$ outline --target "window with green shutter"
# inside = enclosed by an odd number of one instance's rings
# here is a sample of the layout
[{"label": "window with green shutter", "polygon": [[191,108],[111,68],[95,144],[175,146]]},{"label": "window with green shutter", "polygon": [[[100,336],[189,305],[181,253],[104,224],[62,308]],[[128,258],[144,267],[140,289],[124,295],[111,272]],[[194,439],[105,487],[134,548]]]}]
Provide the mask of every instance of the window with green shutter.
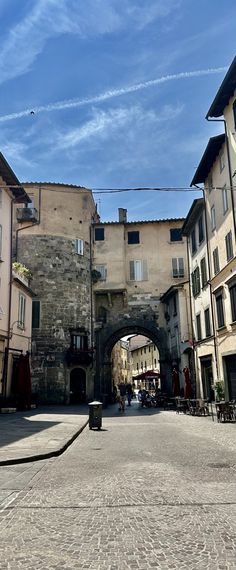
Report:
[{"label": "window with green shutter", "polygon": [[38,300],[33,300],[32,303],[32,328],[39,328],[40,326],[40,301]]}]

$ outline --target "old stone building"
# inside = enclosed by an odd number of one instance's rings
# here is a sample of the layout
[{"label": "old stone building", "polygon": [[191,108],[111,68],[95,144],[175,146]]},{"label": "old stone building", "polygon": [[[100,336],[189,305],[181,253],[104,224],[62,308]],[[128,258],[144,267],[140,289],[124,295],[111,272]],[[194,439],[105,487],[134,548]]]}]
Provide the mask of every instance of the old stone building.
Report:
[{"label": "old stone building", "polygon": [[84,402],[93,396],[93,309],[91,285],[91,223],[96,217],[96,209],[91,191],[77,186],[58,184],[24,184],[32,202],[25,208],[18,208],[16,213],[18,223],[15,233],[15,257],[32,270],[32,286],[36,295],[33,301],[33,331],[32,354],[33,391],[38,394],[40,402],[55,403]]},{"label": "old stone building", "polygon": [[181,229],[184,219],[175,219],[128,222],[126,209],[119,209],[119,221],[93,224],[93,268],[99,276],[94,286],[96,313],[96,369],[95,390],[110,394],[111,388],[111,352],[114,345],[119,339],[126,335],[141,334],[149,338],[158,347],[160,364],[160,371],[163,389],[171,393],[171,379],[172,357],[168,346],[164,313],[161,297],[170,286],[183,281],[187,273],[186,249],[185,238],[182,238]]}]

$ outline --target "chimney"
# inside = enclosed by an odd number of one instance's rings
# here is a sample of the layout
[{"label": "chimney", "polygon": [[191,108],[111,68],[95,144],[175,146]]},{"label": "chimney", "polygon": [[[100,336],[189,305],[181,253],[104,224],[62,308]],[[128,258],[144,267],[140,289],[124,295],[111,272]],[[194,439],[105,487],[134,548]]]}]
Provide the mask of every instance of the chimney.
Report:
[{"label": "chimney", "polygon": [[118,208],[119,220],[120,223],[126,223],[127,221],[127,209],[122,208]]}]

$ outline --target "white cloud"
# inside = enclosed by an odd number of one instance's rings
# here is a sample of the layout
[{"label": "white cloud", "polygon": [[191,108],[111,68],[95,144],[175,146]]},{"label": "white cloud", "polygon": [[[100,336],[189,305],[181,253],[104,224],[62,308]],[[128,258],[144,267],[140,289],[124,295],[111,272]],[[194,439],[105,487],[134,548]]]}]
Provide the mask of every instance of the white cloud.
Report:
[{"label": "white cloud", "polygon": [[28,11],[27,15],[13,27],[9,31],[7,36],[1,35],[0,50],[0,83],[28,72],[38,55],[43,51],[46,43],[49,39],[62,34],[76,34],[83,38],[91,37],[103,34],[108,34],[123,28],[143,28],[155,19],[166,17],[170,12],[178,7],[181,0],[150,0],[144,7],[140,0],[133,2],[124,0],[79,0],[44,0],[37,0],[32,9]]},{"label": "white cloud", "polygon": [[92,138],[105,140],[110,137],[113,133],[128,127],[129,124],[129,132],[126,137],[132,136],[132,129],[142,128],[142,130],[146,129],[148,125],[165,121],[172,120],[183,112],[183,105],[178,105],[174,107],[170,105],[163,106],[159,113],[156,113],[152,110],[145,111],[141,106],[137,105],[129,108],[117,108],[106,111],[98,110],[93,110],[94,117],[79,127],[68,130],[66,133],[58,133],[56,138],[53,142],[53,149],[67,149],[75,147],[89,139],[90,142]]},{"label": "white cloud", "polygon": [[30,160],[26,158],[28,154],[28,147],[25,143],[21,142],[13,142],[9,141],[11,142],[2,142],[1,145],[1,151],[6,158],[10,163],[18,164],[22,166],[28,167],[32,167],[33,165],[32,160]]}]

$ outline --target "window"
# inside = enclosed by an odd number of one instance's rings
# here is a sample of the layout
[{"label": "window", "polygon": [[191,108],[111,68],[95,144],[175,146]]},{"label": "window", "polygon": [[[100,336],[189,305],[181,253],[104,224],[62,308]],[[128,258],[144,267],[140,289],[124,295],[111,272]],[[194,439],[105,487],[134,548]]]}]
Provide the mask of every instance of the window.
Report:
[{"label": "window", "polygon": [[137,371],[139,370],[139,366],[138,361],[136,365]]},{"label": "window", "polygon": [[213,251],[213,262],[214,270],[214,274],[217,274],[220,270],[219,260],[219,256],[218,247],[216,247]]},{"label": "window", "polygon": [[128,231],[128,244],[138,244],[140,243],[139,236],[139,231]]},{"label": "window", "polygon": [[191,233],[191,240],[192,250],[192,254],[194,254],[196,252],[197,248],[196,244],[196,240],[195,227],[194,229]]},{"label": "window", "polygon": [[232,232],[230,231],[225,237],[226,252],[227,260],[228,261],[230,261],[233,257],[233,253],[232,236]]},{"label": "window", "polygon": [[76,334],[72,334],[71,337],[71,348],[74,350],[87,350],[88,348],[88,339],[87,335]]},{"label": "window", "polygon": [[146,347],[144,347],[144,354],[146,354]]},{"label": "window", "polygon": [[199,313],[197,316],[196,314],[196,319],[197,335],[197,339],[199,342],[202,338],[201,323],[201,317]]},{"label": "window", "polygon": [[33,194],[29,194],[30,201],[31,202],[27,203],[26,207],[29,208],[34,208],[34,196]]},{"label": "window", "polygon": [[156,369],[157,363],[157,361],[155,357],[154,362],[154,366]]},{"label": "window", "polygon": [[225,160],[224,151],[222,150],[219,155],[219,160],[220,172],[222,172],[225,166]]},{"label": "window", "polygon": [[82,256],[84,253],[84,243],[82,239],[76,239],[75,242],[75,251],[77,254]]},{"label": "window", "polygon": [[201,273],[201,278],[202,288],[204,288],[207,284],[207,274],[206,261],[206,257],[202,258],[200,263]]},{"label": "window", "polygon": [[133,281],[139,281],[148,280],[147,267],[147,261],[145,260],[135,260],[129,262],[130,270],[130,280]]},{"label": "window", "polygon": [[208,177],[208,181],[207,182],[209,193],[212,191],[213,187],[213,179],[211,173]]},{"label": "window", "polygon": [[149,348],[149,354],[151,350],[151,349],[150,345]]},{"label": "window", "polygon": [[96,272],[97,270],[100,274],[101,275],[100,280],[105,281],[107,276],[107,269],[106,265],[97,265],[95,266]]},{"label": "window", "polygon": [[18,316],[18,327],[20,328],[24,328],[25,324],[25,320],[26,302],[26,297],[22,294],[20,292],[19,297]]},{"label": "window", "polygon": [[183,258],[172,258],[172,274],[173,278],[183,278],[184,276],[184,262]]},{"label": "window", "polygon": [[215,210],[215,206],[212,206],[211,211],[211,226],[212,232],[216,227],[216,219]]},{"label": "window", "polygon": [[33,300],[32,303],[32,328],[39,328],[40,324],[40,301],[37,300]]},{"label": "window", "polygon": [[236,128],[236,99],[233,104],[233,109],[234,125],[235,130]]},{"label": "window", "polygon": [[232,320],[233,322],[236,321],[236,283],[229,287],[230,295],[231,308]]},{"label": "window", "polygon": [[203,241],[204,239],[204,228],[203,221],[203,217],[202,214],[198,221],[198,231],[199,243],[200,245]]},{"label": "window", "polygon": [[192,286],[193,296],[197,296],[200,292],[200,274],[199,267],[196,267],[196,268],[192,274],[191,276],[192,280]]},{"label": "window", "polygon": [[217,320],[218,328],[220,328],[224,326],[225,324],[224,316],[223,297],[222,292],[216,295],[216,304]]},{"label": "window", "polygon": [[0,224],[0,260],[2,256],[2,227]]},{"label": "window", "polygon": [[182,229],[180,228],[173,228],[175,229],[170,229],[170,241],[173,242],[178,241],[182,241]]},{"label": "window", "polygon": [[95,228],[95,241],[104,241],[104,228]]},{"label": "window", "polygon": [[227,190],[225,185],[224,188],[222,190],[222,194],[223,210],[223,214],[225,214],[227,212],[228,208],[228,195]]},{"label": "window", "polygon": [[147,364],[145,360],[144,364],[144,368],[147,369]]},{"label": "window", "polygon": [[211,332],[210,319],[210,311],[208,307],[204,312],[205,322],[205,336],[207,337],[211,336]]},{"label": "window", "polygon": [[0,189],[0,209],[2,206],[2,198],[3,192],[1,188]]}]

